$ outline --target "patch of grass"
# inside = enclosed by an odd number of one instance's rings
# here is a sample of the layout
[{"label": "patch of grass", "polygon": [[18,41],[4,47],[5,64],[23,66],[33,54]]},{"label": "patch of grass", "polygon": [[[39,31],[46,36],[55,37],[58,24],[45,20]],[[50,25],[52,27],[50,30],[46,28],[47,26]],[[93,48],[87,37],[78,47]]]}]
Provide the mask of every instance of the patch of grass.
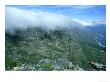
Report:
[{"label": "patch of grass", "polygon": [[11,58],[6,58],[5,61],[5,66],[6,70],[14,69],[12,68],[17,66],[17,61]]}]

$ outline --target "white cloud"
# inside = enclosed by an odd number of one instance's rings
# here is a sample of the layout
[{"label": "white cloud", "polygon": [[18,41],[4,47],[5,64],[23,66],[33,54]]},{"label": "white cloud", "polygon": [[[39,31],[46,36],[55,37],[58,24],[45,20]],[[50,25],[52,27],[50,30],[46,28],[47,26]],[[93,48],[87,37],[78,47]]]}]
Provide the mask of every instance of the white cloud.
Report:
[{"label": "white cloud", "polygon": [[76,21],[80,23],[85,26],[90,26],[94,24],[90,21],[87,21],[75,19],[72,20],[75,21]]},{"label": "white cloud", "polygon": [[80,23],[84,26],[92,26],[96,25],[105,24],[105,21],[99,20],[82,20],[74,19],[72,20]]},{"label": "white cloud", "polygon": [[38,11],[34,12],[36,11],[26,10],[21,9],[10,7],[6,7],[5,14],[6,12],[5,16],[6,20],[5,24],[6,22],[6,31],[13,32],[14,32],[15,29],[25,29],[29,27],[40,27],[46,29],[50,29],[48,30],[52,29],[50,30],[58,29],[58,27],[63,27],[61,28],[65,27],[69,28],[76,27],[81,27],[83,26],[79,23],[72,20],[72,19],[65,16],[61,14],[58,14],[46,12],[39,11],[37,12]]}]

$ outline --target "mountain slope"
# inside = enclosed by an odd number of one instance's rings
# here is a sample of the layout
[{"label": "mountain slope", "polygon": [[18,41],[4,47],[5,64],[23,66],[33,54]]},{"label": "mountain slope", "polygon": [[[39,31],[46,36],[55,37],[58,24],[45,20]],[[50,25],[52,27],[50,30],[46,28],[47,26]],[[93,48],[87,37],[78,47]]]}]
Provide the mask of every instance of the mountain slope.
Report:
[{"label": "mountain slope", "polygon": [[17,31],[13,34],[6,32],[6,70],[45,70],[43,71],[50,70],[93,70],[93,68],[89,65],[88,60],[95,60],[100,63],[100,62],[104,64],[105,60],[105,58],[103,58],[103,55],[100,55],[100,47],[95,40],[93,35],[85,31],[75,28],[71,30],[67,29],[62,29],[47,31],[43,29],[39,28],[29,28],[25,30],[15,30]]}]

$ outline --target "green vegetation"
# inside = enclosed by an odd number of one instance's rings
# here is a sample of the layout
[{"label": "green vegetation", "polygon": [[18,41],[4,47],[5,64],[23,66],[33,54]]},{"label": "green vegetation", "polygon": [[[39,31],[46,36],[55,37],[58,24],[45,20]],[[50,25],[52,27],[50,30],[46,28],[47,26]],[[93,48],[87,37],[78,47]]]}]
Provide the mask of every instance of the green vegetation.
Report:
[{"label": "green vegetation", "polygon": [[26,70],[24,71],[32,70],[36,71],[37,70],[49,71],[54,70],[93,70],[93,69],[88,62],[88,60],[94,60],[98,62],[99,63],[105,64],[105,52],[101,53],[100,51],[100,47],[95,40],[93,35],[78,29],[71,30],[71,31],[67,29],[62,29],[51,31],[47,31],[40,28],[29,28],[25,30],[16,30],[15,34],[11,34],[6,32],[6,48],[5,52],[6,56],[5,61],[6,70]]}]

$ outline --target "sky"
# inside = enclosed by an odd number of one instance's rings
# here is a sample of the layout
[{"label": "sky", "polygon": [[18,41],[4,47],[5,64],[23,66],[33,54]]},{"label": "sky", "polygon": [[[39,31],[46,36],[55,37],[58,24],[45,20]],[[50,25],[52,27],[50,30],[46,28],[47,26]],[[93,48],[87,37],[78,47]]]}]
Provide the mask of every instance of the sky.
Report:
[{"label": "sky", "polygon": [[104,21],[105,22],[106,18],[105,20],[106,16],[106,6],[104,5],[24,5],[26,6],[22,5],[18,6],[20,5],[11,6],[11,5],[9,6],[14,7],[27,10],[36,11],[50,12],[53,13],[62,14],[74,19],[82,21]]},{"label": "sky", "polygon": [[17,6],[19,5],[7,5],[5,9],[5,18],[6,30],[9,30],[13,32],[16,29],[25,29],[29,27],[41,27],[45,29],[53,30],[59,28],[57,27],[65,28],[63,27],[70,28],[76,27],[83,28],[85,26],[87,26],[99,24],[106,24],[105,17],[106,19],[106,7],[103,5],[41,5],[35,5],[33,6],[29,5],[25,6],[27,5],[22,6],[24,5]]}]

